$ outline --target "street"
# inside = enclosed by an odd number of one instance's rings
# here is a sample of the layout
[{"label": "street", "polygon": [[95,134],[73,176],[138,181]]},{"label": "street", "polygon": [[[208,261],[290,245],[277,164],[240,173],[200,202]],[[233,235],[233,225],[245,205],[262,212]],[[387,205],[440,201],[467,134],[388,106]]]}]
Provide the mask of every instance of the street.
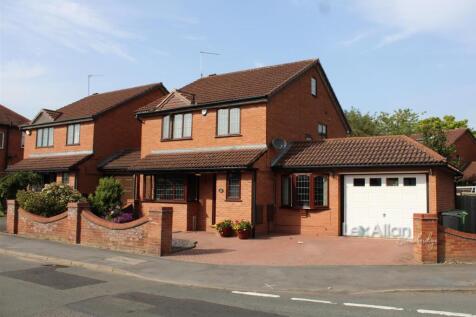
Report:
[{"label": "street", "polygon": [[[176,286],[108,273],[97,272],[75,267],[57,266],[29,261],[7,256],[0,256],[0,316],[221,316],[225,315],[232,316],[436,316],[440,315],[468,317],[476,315],[475,292],[394,292],[390,293],[354,292],[319,292],[301,293],[273,291],[272,284],[267,292],[240,289],[235,291],[192,287]],[[234,287],[232,278],[229,287]]]}]

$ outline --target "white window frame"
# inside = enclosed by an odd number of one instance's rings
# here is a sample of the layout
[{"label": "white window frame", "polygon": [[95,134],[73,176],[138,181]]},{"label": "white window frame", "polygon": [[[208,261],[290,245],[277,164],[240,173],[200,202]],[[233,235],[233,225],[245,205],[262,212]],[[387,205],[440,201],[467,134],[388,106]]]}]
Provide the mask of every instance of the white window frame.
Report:
[{"label": "white window frame", "polygon": [[[220,137],[233,136],[237,136],[241,135],[241,107],[232,107],[230,108],[222,108],[217,110],[216,129],[216,136]],[[236,115],[234,117],[236,121],[231,121],[233,120],[232,115]],[[224,115],[226,117],[220,117]]]},{"label": "white window frame", "polygon": [[317,96],[317,79],[315,77],[311,77],[311,95],[313,96]]},{"label": "white window frame", "polygon": [[[80,143],[80,124],[71,124],[67,126],[66,145],[79,145]],[[70,134],[71,132],[72,141],[70,144]]]},{"label": "white window frame", "polygon": [[[36,134],[36,147],[38,148],[53,147],[54,145],[54,128],[52,127],[48,127],[44,128],[41,128],[37,129]],[[41,131],[41,139],[39,136]]]},{"label": "white window frame", "polygon": [[318,135],[322,137],[327,137],[328,135],[328,133],[327,124],[319,123],[318,126]]}]

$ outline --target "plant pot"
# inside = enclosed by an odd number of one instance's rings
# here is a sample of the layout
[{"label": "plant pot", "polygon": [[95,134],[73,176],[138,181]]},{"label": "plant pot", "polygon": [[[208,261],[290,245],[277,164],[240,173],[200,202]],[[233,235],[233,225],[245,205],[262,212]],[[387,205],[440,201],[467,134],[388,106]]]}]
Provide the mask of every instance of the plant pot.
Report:
[{"label": "plant pot", "polygon": [[233,228],[229,227],[225,227],[221,232],[220,230],[220,235],[223,237],[232,237],[234,235],[234,231]]},{"label": "plant pot", "polygon": [[249,230],[241,230],[243,231],[238,231],[238,238],[241,239],[249,239],[251,236],[251,231]]}]

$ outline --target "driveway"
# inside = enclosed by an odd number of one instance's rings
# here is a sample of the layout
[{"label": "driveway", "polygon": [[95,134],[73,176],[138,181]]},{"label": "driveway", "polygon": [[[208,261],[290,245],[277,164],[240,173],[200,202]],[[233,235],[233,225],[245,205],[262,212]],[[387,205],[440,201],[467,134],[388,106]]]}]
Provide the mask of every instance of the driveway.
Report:
[{"label": "driveway", "polygon": [[295,235],[278,235],[266,236],[248,240],[241,240],[235,237],[231,238],[221,238],[216,233],[200,232],[180,232],[173,235],[174,239],[184,239],[197,241],[196,248],[176,253],[167,257],[167,259],[202,263],[232,265],[300,266],[307,265],[396,265],[415,264],[413,256],[413,244],[409,241],[344,237],[314,237]]}]

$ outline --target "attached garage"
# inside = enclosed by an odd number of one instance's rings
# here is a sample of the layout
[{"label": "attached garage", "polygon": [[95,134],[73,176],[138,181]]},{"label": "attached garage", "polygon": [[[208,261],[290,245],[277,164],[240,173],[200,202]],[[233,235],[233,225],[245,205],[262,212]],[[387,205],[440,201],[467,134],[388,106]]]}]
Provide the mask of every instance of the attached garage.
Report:
[{"label": "attached garage", "polygon": [[366,174],[362,175],[345,175],[343,187],[344,191],[344,205],[343,234],[349,236],[359,236],[384,238],[405,238],[409,239],[413,237],[413,213],[428,213],[428,187],[426,174]]}]

